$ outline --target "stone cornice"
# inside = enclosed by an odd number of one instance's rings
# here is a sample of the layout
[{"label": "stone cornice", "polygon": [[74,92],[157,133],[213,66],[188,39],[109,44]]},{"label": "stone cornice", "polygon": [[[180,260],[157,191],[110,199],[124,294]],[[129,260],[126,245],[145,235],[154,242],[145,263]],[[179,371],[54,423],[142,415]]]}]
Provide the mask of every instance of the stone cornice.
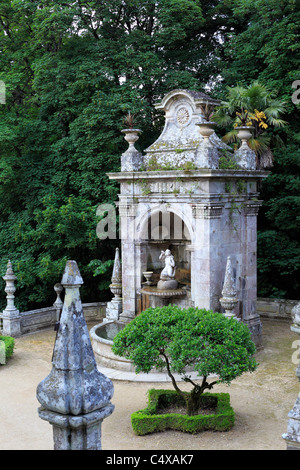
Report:
[{"label": "stone cornice", "polygon": [[240,178],[245,179],[256,179],[254,180],[265,178],[271,173],[267,171],[257,170],[222,170],[218,169],[214,170],[210,169],[198,169],[196,170],[173,170],[151,171],[135,171],[107,173],[109,179],[117,180],[123,182],[135,182],[141,180],[152,180],[173,179],[190,180],[213,179],[236,179]]}]

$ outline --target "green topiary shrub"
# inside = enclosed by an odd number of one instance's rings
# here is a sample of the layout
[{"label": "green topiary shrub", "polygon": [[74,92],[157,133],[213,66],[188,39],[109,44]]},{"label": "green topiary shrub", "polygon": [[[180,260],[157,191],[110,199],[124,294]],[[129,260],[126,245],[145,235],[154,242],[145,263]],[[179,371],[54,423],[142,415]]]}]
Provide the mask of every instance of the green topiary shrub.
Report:
[{"label": "green topiary shrub", "polygon": [[[196,308],[181,309],[174,304],[160,308],[150,308],[143,312],[133,320],[120,332],[115,336],[112,351],[116,354],[124,357],[132,361],[136,368],[137,373],[141,371],[147,373],[154,368],[160,370],[165,368],[172,381],[175,391],[185,400],[189,416],[197,414],[201,403],[201,396],[205,390],[211,390],[215,384],[220,383],[230,384],[232,380],[248,371],[254,371],[257,365],[253,356],[255,352],[255,345],[251,339],[250,331],[247,326],[233,318],[229,319],[222,314]],[[174,373],[181,374],[183,380],[193,385],[191,392],[187,394],[180,390],[174,378]],[[202,379],[202,384],[197,384],[191,379],[187,371],[190,366],[194,369]],[[206,378],[210,375],[216,375],[218,379],[209,383]]]},{"label": "green topiary shrub", "polygon": [[[185,405],[185,399],[174,390],[158,390],[152,389],[148,391],[148,408],[136,412],[131,415],[131,424],[136,435],[143,435],[169,429],[195,434],[206,430],[219,431],[227,431],[233,427],[235,420],[234,412],[230,405],[230,401],[229,394],[223,393],[216,394],[204,393],[201,398],[201,403],[203,407],[215,407],[214,413],[200,414],[192,416],[175,413],[163,413],[164,409],[171,405]],[[189,395],[185,391],[184,394]]]},{"label": "green topiary shrub", "polygon": [[[3,343],[4,343],[5,355],[5,363],[12,355],[14,350],[15,342],[14,338],[9,336],[0,336],[0,348]],[[1,365],[1,361],[0,363]]]}]

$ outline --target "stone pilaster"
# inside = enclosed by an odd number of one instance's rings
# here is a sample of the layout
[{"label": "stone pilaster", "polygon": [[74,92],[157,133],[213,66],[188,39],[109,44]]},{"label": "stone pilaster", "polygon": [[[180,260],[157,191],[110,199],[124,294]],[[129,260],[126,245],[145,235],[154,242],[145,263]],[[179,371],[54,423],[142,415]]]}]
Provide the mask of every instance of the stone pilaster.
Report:
[{"label": "stone pilaster", "polygon": [[204,142],[197,148],[195,155],[195,165],[199,168],[204,168],[217,169],[219,166],[219,154],[218,149],[209,142],[208,143]]},{"label": "stone pilaster", "polygon": [[52,358],[52,369],[50,373],[37,387],[37,398],[41,406],[38,411],[40,418],[48,421],[53,426],[54,450],[101,450],[101,428],[102,420],[113,412],[114,406],[109,402],[113,395],[113,384],[107,377],[98,371],[86,323],[84,318],[79,291],[83,281],[75,261],[68,261],[63,276],[61,283],[65,289],[65,297]]}]

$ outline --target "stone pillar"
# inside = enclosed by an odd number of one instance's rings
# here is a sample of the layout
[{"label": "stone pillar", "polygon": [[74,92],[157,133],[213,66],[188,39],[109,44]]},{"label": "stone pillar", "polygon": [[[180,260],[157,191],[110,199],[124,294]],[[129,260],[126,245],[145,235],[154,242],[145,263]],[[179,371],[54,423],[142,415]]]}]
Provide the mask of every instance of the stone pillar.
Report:
[{"label": "stone pillar", "polygon": [[227,262],[226,266],[224,283],[222,293],[222,297],[220,298],[220,302],[221,306],[225,309],[225,317],[229,318],[233,317],[237,319],[236,315],[234,313],[234,309],[238,302],[237,296],[237,292],[235,286],[231,261],[231,257],[229,255],[227,258]]},{"label": "stone pillar", "polygon": [[12,265],[10,261],[8,261],[6,274],[3,278],[6,283],[5,291],[7,294],[7,304],[6,309],[2,312],[3,326],[3,335],[6,336],[19,337],[21,334],[21,327],[20,322],[21,318],[19,310],[15,307],[14,303],[15,293],[16,289],[14,284],[17,278],[14,274],[12,269]]},{"label": "stone pillar", "polygon": [[65,297],[52,358],[52,369],[50,373],[37,387],[37,398],[41,406],[38,410],[39,417],[49,422],[53,426],[54,450],[101,450],[101,428],[102,420],[113,412],[114,406],[109,402],[113,395],[113,384],[107,377],[98,371],[86,323],[84,317],[79,291],[83,281],[75,261],[68,261],[65,268],[61,283],[65,290]]},{"label": "stone pillar", "polygon": [[136,312],[136,252],[135,248],[136,228],[136,223],[135,219],[137,208],[137,204],[130,199],[124,198],[120,198],[119,208],[122,246],[122,312],[119,317],[120,321],[126,323],[135,318]]},{"label": "stone pillar", "polygon": [[208,200],[206,203],[196,203],[192,205],[192,215],[194,219],[195,225],[193,244],[193,249],[191,258],[192,298],[196,307],[210,309],[217,311],[219,308],[219,302],[220,292],[218,288],[219,281],[220,259],[218,240],[215,235],[220,233],[220,223],[223,212],[224,204]]},{"label": "stone pillar", "polygon": [[252,339],[255,343],[258,349],[262,347],[262,326],[259,314],[257,312],[256,301],[257,303],[257,217],[262,201],[256,201],[246,200],[244,203],[244,216],[242,219],[245,242],[245,247],[242,259],[241,291],[242,309],[242,315],[243,321],[248,327],[251,333]]},{"label": "stone pillar", "polygon": [[[299,393],[293,408],[288,415],[289,420],[288,421],[287,433],[283,434],[282,436],[285,440],[287,444],[287,450],[300,450],[300,393]],[[292,310],[293,321],[293,325],[291,326],[291,330],[299,335],[300,339],[300,301]],[[296,371],[296,375],[300,382],[300,361]]]},{"label": "stone pillar", "polygon": [[114,264],[113,271],[110,288],[111,292],[115,295],[112,301],[107,304],[106,313],[106,320],[118,320],[120,315],[122,311],[122,271],[119,252],[119,248],[116,248]]}]

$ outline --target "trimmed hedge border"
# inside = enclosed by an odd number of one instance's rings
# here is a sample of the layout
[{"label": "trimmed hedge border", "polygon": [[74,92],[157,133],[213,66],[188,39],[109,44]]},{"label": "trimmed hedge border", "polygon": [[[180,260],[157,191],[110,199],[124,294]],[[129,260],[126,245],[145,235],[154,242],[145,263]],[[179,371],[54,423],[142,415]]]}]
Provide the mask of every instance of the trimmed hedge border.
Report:
[{"label": "trimmed hedge border", "polygon": [[160,390],[152,389],[148,391],[148,408],[132,413],[131,418],[132,428],[136,435],[144,435],[155,432],[160,432],[169,429],[195,434],[206,430],[217,431],[227,431],[234,426],[235,418],[234,411],[230,404],[230,395],[227,393],[204,393],[201,398],[206,405],[216,405],[216,413],[208,415],[200,415],[189,416],[176,413],[160,414],[156,412],[172,404],[181,405],[185,405],[185,400],[174,390]]},{"label": "trimmed hedge border", "polygon": [[14,350],[15,342],[14,338],[9,336],[0,336],[0,341],[3,341],[5,345],[5,360],[7,361],[12,355]]}]

